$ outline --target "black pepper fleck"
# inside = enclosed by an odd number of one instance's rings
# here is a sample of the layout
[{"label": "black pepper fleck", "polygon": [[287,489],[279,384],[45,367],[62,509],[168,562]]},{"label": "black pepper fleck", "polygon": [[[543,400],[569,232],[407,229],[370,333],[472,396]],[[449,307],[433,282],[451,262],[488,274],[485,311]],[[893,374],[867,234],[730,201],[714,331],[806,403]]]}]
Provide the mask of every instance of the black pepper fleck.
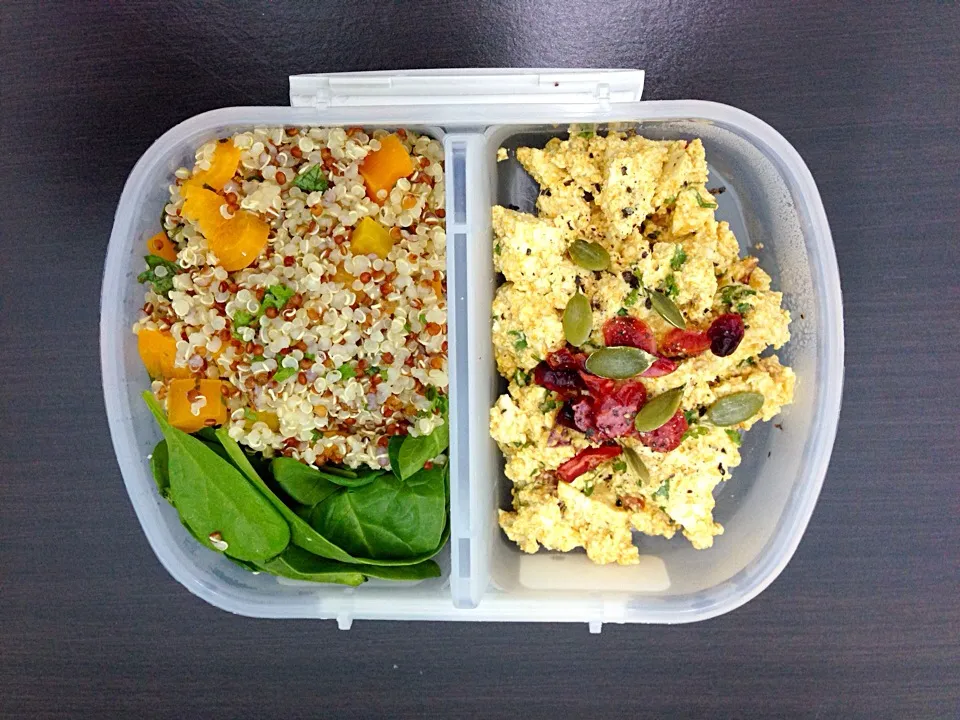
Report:
[{"label": "black pepper fleck", "polygon": [[594,198],[593,194],[587,191],[585,191],[583,195],[584,199],[586,202],[590,203],[594,202]]},{"label": "black pepper fleck", "polygon": [[628,175],[627,174],[627,167],[625,166],[621,166],[621,174],[624,176]]},{"label": "black pepper fleck", "polygon": [[648,311],[652,309],[652,301],[648,298],[647,298],[644,303],[645,307]]}]

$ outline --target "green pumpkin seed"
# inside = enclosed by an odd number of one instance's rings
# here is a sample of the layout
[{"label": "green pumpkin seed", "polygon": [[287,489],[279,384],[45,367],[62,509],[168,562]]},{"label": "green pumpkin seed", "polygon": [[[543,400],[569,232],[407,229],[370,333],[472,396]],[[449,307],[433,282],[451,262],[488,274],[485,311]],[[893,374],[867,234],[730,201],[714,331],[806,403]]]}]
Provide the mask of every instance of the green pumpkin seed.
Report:
[{"label": "green pumpkin seed", "polygon": [[662,426],[674,416],[678,409],[686,386],[682,386],[662,393],[645,404],[638,413],[635,419],[635,428],[640,432],[647,432],[655,430]]},{"label": "green pumpkin seed", "polygon": [[721,427],[735,425],[750,419],[760,411],[764,403],[764,396],[757,392],[743,391],[724,396],[715,401],[707,410],[705,419],[714,425]]},{"label": "green pumpkin seed", "polygon": [[651,302],[653,308],[666,322],[675,327],[681,329],[686,329],[686,324],[683,316],[680,310],[672,300],[664,294],[655,290],[648,290],[647,294]]},{"label": "green pumpkin seed", "polygon": [[624,379],[636,376],[648,369],[657,360],[655,356],[637,348],[629,347],[611,347],[598,350],[590,355],[586,361],[586,369],[591,373],[601,377],[613,379]]},{"label": "green pumpkin seed", "polygon": [[578,347],[587,341],[591,333],[593,324],[592,309],[589,301],[584,294],[579,292],[572,296],[567,305],[563,314],[562,323],[565,337],[568,343]]},{"label": "green pumpkin seed", "polygon": [[588,270],[599,271],[607,269],[610,265],[610,258],[609,254],[599,243],[586,241],[581,239],[573,240],[568,250],[571,259],[575,264]]},{"label": "green pumpkin seed", "polygon": [[629,447],[621,446],[623,456],[629,470],[637,479],[640,485],[644,485],[650,482],[650,475],[649,471],[637,453]]}]

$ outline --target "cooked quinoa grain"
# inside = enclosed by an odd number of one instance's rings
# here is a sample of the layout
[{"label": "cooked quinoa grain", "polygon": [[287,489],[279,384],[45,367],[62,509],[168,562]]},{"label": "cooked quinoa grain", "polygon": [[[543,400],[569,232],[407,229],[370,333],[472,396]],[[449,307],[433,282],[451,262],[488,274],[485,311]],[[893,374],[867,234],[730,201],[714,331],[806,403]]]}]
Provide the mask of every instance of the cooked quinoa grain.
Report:
[{"label": "cooked quinoa grain", "polygon": [[[159,266],[133,331],[159,330],[175,340],[174,374],[179,377],[220,379],[230,437],[268,457],[282,454],[318,466],[332,461],[350,466],[386,467],[389,435],[427,435],[444,421],[437,398],[448,392],[443,149],[438,141],[406,130],[394,133],[412,160],[414,171],[371,199],[361,172],[362,162],[390,133],[353,128],[259,128],[200,146],[194,167],[177,169],[163,217],[163,230],[173,244],[175,267]],[[218,192],[223,222],[250,214],[270,226],[265,247],[247,267],[231,272],[224,268],[198,224],[184,216],[185,187],[201,173],[211,172],[219,144],[227,141],[240,152],[237,170]],[[373,219],[390,243],[389,252],[352,252],[353,237],[363,219]],[[152,390],[163,401],[175,380],[170,377],[154,379]],[[201,394],[191,411],[198,416],[207,399]],[[172,288],[163,293],[161,280],[172,276]]]}]

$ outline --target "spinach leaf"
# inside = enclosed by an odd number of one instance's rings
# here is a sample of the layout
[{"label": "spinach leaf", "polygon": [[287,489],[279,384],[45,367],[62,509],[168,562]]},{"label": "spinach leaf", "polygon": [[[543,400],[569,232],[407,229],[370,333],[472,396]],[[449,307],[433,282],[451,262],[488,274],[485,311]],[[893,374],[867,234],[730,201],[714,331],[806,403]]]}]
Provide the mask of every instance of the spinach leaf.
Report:
[{"label": "spinach leaf", "polygon": [[290,367],[282,366],[274,374],[271,379],[276,382],[280,383],[298,374],[299,371],[298,367]]},{"label": "spinach leaf", "polygon": [[179,266],[156,255],[151,254],[145,257],[148,268],[137,276],[138,283],[152,283],[155,294],[168,296],[173,287],[173,277],[180,272]]},{"label": "spinach leaf", "polygon": [[222,549],[230,555],[242,560],[263,561],[278,554],[290,543],[290,529],[281,516],[234,467],[220,457],[201,441],[169,425],[158,402],[150,390],[143,392],[143,398],[159,424],[167,443],[170,495],[183,521],[201,537],[218,537],[226,545]]},{"label": "spinach leaf", "polygon": [[406,436],[398,435],[394,435],[390,437],[388,444],[388,456],[392,472],[398,477],[400,477],[399,453]]},{"label": "spinach leaf", "polygon": [[[259,476],[238,444],[221,428],[216,433],[226,452],[244,475],[266,498],[289,524],[293,544],[315,555],[347,563],[367,565],[382,565],[399,566],[416,564],[429,559],[443,548],[441,544],[427,552],[414,556],[401,559],[385,560],[353,556],[312,527],[305,519],[312,516],[311,508],[303,506],[292,508],[286,505]],[[377,486],[372,485],[355,492],[360,492]],[[348,492],[345,488],[338,492]],[[325,505],[328,500],[320,504]]]},{"label": "spinach leaf", "polygon": [[379,559],[398,559],[429,552],[437,548],[446,523],[446,494],[443,468],[438,467],[427,470],[422,470],[405,481],[386,474],[378,482],[359,489],[340,491],[315,507],[310,516],[310,525],[352,554]]},{"label": "spinach leaf", "polygon": [[447,449],[449,442],[449,430],[446,420],[429,435],[416,437],[407,436],[400,447],[397,459],[398,475],[401,479],[406,479],[419,471],[427,461],[431,460]]},{"label": "spinach leaf", "polygon": [[276,558],[259,565],[260,569],[272,574],[293,579],[316,582],[341,584],[355,587],[360,585],[367,579],[359,572],[358,567],[316,556],[296,546],[290,546]]},{"label": "spinach leaf", "polygon": [[303,505],[312,506],[317,504],[339,489],[339,485],[332,482],[314,469],[293,458],[277,457],[271,463],[270,468],[273,476],[279,486],[294,500]]},{"label": "spinach leaf", "polygon": [[168,453],[166,440],[161,440],[154,449],[150,459],[150,465],[153,476],[159,492],[161,496],[169,501],[170,499],[170,481],[168,467]]},{"label": "spinach leaf", "polygon": [[316,164],[305,172],[298,175],[293,182],[295,186],[306,192],[324,191],[328,188],[329,183],[320,164]]}]

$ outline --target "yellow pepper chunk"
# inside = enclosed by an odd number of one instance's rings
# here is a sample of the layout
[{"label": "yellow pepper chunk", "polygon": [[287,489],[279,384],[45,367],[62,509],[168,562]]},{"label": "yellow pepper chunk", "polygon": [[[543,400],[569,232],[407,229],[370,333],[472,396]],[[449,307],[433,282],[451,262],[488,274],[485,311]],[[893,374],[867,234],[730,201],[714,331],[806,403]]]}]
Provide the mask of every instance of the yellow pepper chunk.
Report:
[{"label": "yellow pepper chunk", "polygon": [[227,412],[221,392],[221,381],[214,379],[174,379],[169,384],[166,402],[168,420],[171,425],[187,433],[195,432],[204,427],[221,425],[227,421]]},{"label": "yellow pepper chunk", "polygon": [[393,246],[393,241],[388,230],[381,224],[369,217],[364,217],[358,223],[353,231],[350,242],[351,250],[354,255],[363,255],[372,253],[377,255],[384,260]]},{"label": "yellow pepper chunk", "polygon": [[144,328],[139,331],[137,335],[138,353],[151,378],[186,378],[190,376],[189,368],[175,366],[176,352],[176,341],[169,333],[154,329]]},{"label": "yellow pepper chunk", "polygon": [[220,191],[233,177],[239,164],[241,156],[241,150],[235,146],[231,140],[218,142],[209,169],[198,171],[184,182],[184,186],[202,187],[206,185]]},{"label": "yellow pepper chunk", "polygon": [[147,248],[148,254],[155,255],[170,262],[175,262],[177,258],[177,252],[176,248],[165,232],[161,231],[147,240]]}]

